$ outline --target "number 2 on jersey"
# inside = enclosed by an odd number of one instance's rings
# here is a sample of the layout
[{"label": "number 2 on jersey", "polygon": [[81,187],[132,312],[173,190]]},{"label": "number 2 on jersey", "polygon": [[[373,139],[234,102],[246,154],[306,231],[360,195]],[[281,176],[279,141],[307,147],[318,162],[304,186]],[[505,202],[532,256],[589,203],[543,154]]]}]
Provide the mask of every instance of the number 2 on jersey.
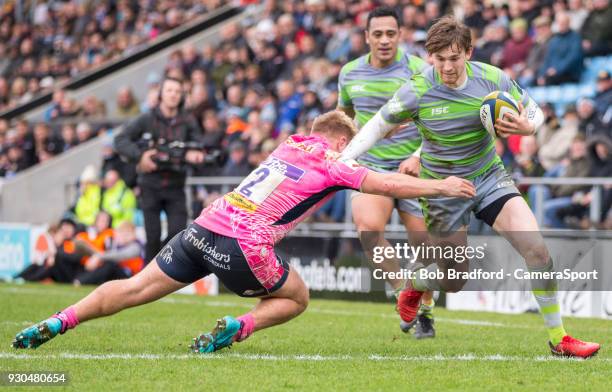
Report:
[{"label": "number 2 on jersey", "polygon": [[243,180],[243,182],[238,186],[237,191],[239,193],[255,203],[260,204],[276,189],[285,178],[282,174],[265,167],[260,167]]}]

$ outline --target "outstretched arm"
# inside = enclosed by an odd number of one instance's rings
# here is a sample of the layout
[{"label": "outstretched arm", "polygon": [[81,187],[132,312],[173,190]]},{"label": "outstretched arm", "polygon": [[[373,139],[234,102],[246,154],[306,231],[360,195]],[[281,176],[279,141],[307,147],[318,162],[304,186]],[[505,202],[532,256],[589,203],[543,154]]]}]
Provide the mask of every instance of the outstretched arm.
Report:
[{"label": "outstretched arm", "polygon": [[417,118],[418,108],[418,97],[412,84],[412,81],[409,81],[396,91],[393,97],[365,124],[343,152],[342,155],[345,158],[355,159],[370,149],[379,140],[392,134],[402,125]]},{"label": "outstretched arm", "polygon": [[421,179],[398,173],[380,173],[369,171],[361,185],[361,191],[365,193],[369,193],[393,197],[394,198],[403,199],[419,197],[430,197],[441,196],[471,198],[475,196],[475,187],[470,181],[456,177],[451,176],[443,180],[435,180]]},{"label": "outstretched arm", "polygon": [[355,159],[370,149],[377,142],[388,134],[393,132],[398,126],[397,124],[388,123],[384,120],[380,111],[378,111],[374,117],[367,122],[343,151],[342,156],[349,159]]}]

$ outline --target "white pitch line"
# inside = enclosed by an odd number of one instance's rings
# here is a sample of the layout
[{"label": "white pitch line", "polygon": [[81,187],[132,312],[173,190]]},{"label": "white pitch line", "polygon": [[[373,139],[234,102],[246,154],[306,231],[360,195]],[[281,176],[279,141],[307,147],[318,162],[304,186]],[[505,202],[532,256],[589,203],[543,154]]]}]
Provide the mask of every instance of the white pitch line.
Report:
[{"label": "white pitch line", "polygon": [[[336,355],[312,355],[304,354],[286,355],[252,354],[231,353],[223,354],[209,354],[205,355],[187,354],[178,355],[174,354],[133,354],[127,353],[105,354],[62,353],[54,354],[35,355],[0,352],[0,359],[28,360],[37,361],[44,359],[105,360],[113,360],[117,359],[126,360],[216,360],[233,359],[267,361],[297,361],[314,362],[337,361],[366,361],[379,362],[384,361],[405,362],[442,361],[475,362],[479,361],[490,362],[550,362],[554,361],[565,362],[583,362],[583,359],[571,359],[548,356],[527,357],[507,356],[499,354],[482,356],[473,354],[451,355],[445,355],[441,354],[433,355],[407,356],[389,356],[373,354],[366,356]],[[611,362],[612,358],[596,358],[591,361],[600,362]]]}]

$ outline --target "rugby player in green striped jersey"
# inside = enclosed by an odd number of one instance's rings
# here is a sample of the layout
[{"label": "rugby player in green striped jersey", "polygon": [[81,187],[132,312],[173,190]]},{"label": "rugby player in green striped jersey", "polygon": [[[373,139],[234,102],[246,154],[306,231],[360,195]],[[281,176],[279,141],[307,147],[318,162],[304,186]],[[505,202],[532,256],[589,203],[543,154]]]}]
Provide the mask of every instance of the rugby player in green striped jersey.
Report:
[{"label": "rugby player in green striped jersey", "polygon": [[[557,281],[545,272],[553,272],[553,261],[531,210],[516,188],[495,152],[493,138],[484,128],[478,115],[482,98],[494,91],[507,91],[519,102],[520,115],[506,114],[503,119],[496,120],[495,128],[498,137],[507,137],[512,134],[532,135],[543,122],[543,114],[535,102],[512,80],[501,70],[491,65],[469,61],[472,53],[470,29],[450,16],[445,16],[435,23],[428,32],[425,47],[434,64],[412,77],[363,127],[343,153],[344,158],[358,157],[399,126],[408,122],[415,123],[422,137],[420,176],[427,178],[445,178],[452,175],[472,180],[477,188],[477,194],[472,200],[461,200],[454,198],[436,198],[422,199],[423,212],[433,245],[467,246],[467,226],[472,212],[510,242],[525,261],[530,270],[541,272],[542,279],[531,280],[533,292],[547,327],[551,352],[556,355],[587,358],[597,353],[600,344],[580,341],[567,334],[563,325],[557,293]],[[458,263],[453,260],[438,260],[424,268],[430,273],[417,274],[400,294],[398,302],[400,317],[408,323],[416,317],[423,291],[430,290],[458,292],[467,281],[458,279],[446,279],[448,270],[468,271],[468,262]]]},{"label": "rugby player in green striped jersey", "polygon": [[[403,53],[398,47],[401,33],[399,16],[393,8],[379,6],[368,15],[365,38],[370,48],[370,52],[346,64],[341,71],[339,81],[339,97],[338,108],[354,118],[359,128],[365,125],[384,104],[393,96],[397,89],[428,64],[421,58]],[[384,238],[385,227],[396,207],[400,217],[408,233],[409,242],[414,246],[423,242],[427,234],[420,205],[416,199],[400,200],[382,196],[353,192],[351,200],[353,216],[363,247],[371,260],[373,247],[390,246],[389,242]],[[381,140],[357,159],[359,163],[377,172],[403,172],[407,174],[418,174],[418,159],[409,159],[421,144],[419,132],[412,123],[400,128],[391,138]],[[401,331],[408,332],[415,323],[415,338],[426,338],[436,336],[433,324],[433,296],[429,290],[423,297],[419,317],[408,323],[400,321]],[[387,258],[376,266],[386,272],[400,272],[399,260]],[[386,279],[393,288],[397,299],[406,282],[402,279]]]}]

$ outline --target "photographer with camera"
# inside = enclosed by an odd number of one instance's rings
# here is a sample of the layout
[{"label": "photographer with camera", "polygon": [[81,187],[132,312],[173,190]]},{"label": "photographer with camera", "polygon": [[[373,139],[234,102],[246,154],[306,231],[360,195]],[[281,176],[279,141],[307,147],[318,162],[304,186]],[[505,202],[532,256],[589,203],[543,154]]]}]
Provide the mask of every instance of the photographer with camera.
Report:
[{"label": "photographer with camera", "polygon": [[138,177],[137,182],[140,188],[140,206],[143,212],[146,236],[146,260],[151,260],[161,248],[161,229],[160,214],[162,210],[166,213],[168,225],[168,239],[183,229],[187,221],[186,197],[184,189],[188,165],[202,164],[205,160],[205,154],[198,143],[201,136],[201,131],[192,115],[183,110],[184,100],[182,81],[174,78],[167,77],[161,82],[158,106],[149,112],[141,115],[126,125],[123,131],[116,136],[114,144],[117,152],[129,161],[137,164]]}]

